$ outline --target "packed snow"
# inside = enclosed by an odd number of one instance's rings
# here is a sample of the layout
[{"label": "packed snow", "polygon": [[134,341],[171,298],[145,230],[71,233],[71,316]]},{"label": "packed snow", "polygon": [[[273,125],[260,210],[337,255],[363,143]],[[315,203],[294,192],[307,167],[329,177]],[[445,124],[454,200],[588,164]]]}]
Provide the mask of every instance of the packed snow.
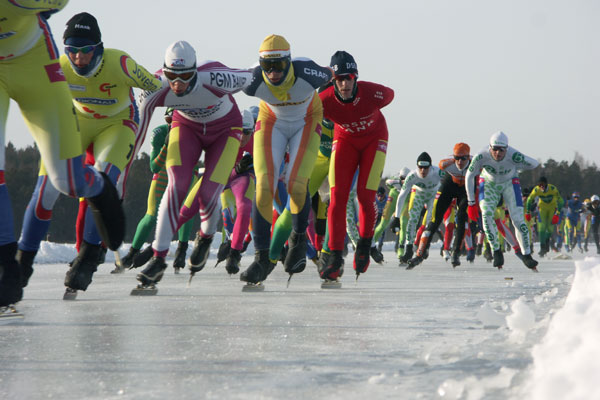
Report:
[{"label": "packed snow", "polygon": [[[511,254],[507,254],[505,268],[499,272],[481,258],[453,269],[432,249],[429,259],[410,272],[398,266],[391,243],[384,244],[385,264],[374,264],[355,282],[351,253],[347,258],[342,290],[322,290],[313,263],[286,287],[287,277],[280,264],[266,282],[264,293],[243,293],[238,276],[228,277],[222,265],[213,269],[218,243],[215,239],[207,267],[188,285],[188,273],[175,275],[169,266],[155,297],[131,297],[128,292],[136,285],[135,270],[112,276],[114,257],[110,252],[87,291],[71,302],[62,300],[64,274],[75,253],[73,246],[43,242],[35,266],[35,272],[18,307],[26,316],[21,321],[0,325],[0,399],[60,398],[112,399],[279,399],[284,398],[371,399],[600,399],[600,390],[595,380],[600,374],[600,258],[576,253],[571,260],[541,259],[538,274],[530,272]],[[251,247],[242,259],[243,269],[251,263],[253,251]],[[177,246],[173,242],[168,262]]]}]

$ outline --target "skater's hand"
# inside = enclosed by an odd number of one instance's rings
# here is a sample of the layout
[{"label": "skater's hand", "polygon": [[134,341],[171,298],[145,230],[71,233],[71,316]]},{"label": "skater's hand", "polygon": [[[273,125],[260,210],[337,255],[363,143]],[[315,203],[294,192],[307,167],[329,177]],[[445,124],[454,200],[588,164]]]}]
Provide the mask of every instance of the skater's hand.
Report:
[{"label": "skater's hand", "polygon": [[470,220],[475,221],[477,221],[479,214],[478,206],[475,204],[470,204],[472,205],[468,205],[467,213]]},{"label": "skater's hand", "polygon": [[400,222],[399,218],[394,218],[393,220],[390,228],[393,233],[398,233],[400,229]]},{"label": "skater's hand", "polygon": [[559,216],[558,214],[554,214],[551,221],[551,224],[554,225],[558,224],[559,220]]},{"label": "skater's hand", "polygon": [[235,169],[236,173],[241,174],[246,172],[250,170],[253,166],[253,158],[251,154],[246,152],[237,165],[236,163]]},{"label": "skater's hand", "polygon": [[525,216],[526,221],[529,222],[531,219],[531,215],[530,213],[526,213]]}]

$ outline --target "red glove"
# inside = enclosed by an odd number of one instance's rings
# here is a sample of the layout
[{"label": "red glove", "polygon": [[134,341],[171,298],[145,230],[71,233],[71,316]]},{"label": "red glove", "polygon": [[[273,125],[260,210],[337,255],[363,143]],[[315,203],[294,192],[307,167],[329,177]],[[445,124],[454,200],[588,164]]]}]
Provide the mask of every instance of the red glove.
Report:
[{"label": "red glove", "polygon": [[551,221],[551,224],[555,225],[558,224],[559,220],[559,216],[556,214],[554,214]]},{"label": "red glove", "polygon": [[531,219],[531,215],[530,213],[526,213],[525,216],[526,221],[529,222]]},{"label": "red glove", "polygon": [[478,206],[475,204],[471,205],[469,205],[467,211],[468,217],[473,221],[477,221],[479,213]]}]

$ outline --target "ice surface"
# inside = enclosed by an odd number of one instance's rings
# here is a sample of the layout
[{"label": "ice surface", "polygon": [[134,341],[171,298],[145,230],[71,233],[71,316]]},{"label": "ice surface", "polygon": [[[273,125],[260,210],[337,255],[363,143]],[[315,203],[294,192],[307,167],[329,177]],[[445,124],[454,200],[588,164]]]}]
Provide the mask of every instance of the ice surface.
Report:
[{"label": "ice surface", "polygon": [[[372,264],[355,285],[350,252],[341,290],[322,290],[314,264],[293,279],[286,290],[287,277],[280,264],[266,282],[264,293],[242,293],[238,276],[230,278],[222,267],[213,268],[219,241],[215,239],[208,267],[196,275],[188,289],[188,273],[175,275],[169,267],[155,297],[130,297],[129,292],[136,285],[135,270],[112,276],[111,253],[95,275],[92,285],[73,302],[62,301],[64,273],[75,253],[71,246],[44,243],[35,272],[18,307],[26,316],[22,322],[0,327],[0,399],[76,398],[81,399],[415,399],[565,399],[569,393],[592,393],[587,398],[600,398],[594,378],[600,375],[600,346],[597,339],[600,325],[600,259],[541,260],[538,275],[526,269],[514,255],[507,253],[504,270],[498,271],[481,258],[453,269],[433,248],[429,259],[411,271],[399,268],[389,243],[384,246],[385,265]],[[242,257],[243,269],[252,262],[251,249]],[[510,338],[516,331],[521,335],[519,342]]]}]

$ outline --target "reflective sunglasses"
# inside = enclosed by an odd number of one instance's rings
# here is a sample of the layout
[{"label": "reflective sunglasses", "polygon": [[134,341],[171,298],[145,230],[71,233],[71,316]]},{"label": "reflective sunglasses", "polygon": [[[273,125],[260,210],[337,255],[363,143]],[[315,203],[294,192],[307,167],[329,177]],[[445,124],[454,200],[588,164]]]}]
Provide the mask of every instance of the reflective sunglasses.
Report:
[{"label": "reflective sunglasses", "polygon": [[354,80],[356,77],[356,75],[351,73],[351,74],[336,75],[335,78],[336,81],[341,82],[346,80],[351,81],[349,80]]},{"label": "reflective sunglasses", "polygon": [[492,146],[491,148],[493,151],[502,152],[506,151],[506,147],[500,146]]},{"label": "reflective sunglasses", "polygon": [[260,66],[263,71],[267,73],[274,72],[281,72],[286,71],[288,67],[290,62],[289,60],[284,58],[272,59],[265,59],[261,58],[259,61]]},{"label": "reflective sunglasses", "polygon": [[454,155],[454,160],[455,160],[459,161],[457,160],[465,161],[469,159],[469,158],[468,154],[467,156],[460,156]]},{"label": "reflective sunglasses", "polygon": [[65,46],[65,52],[68,53],[76,54],[80,52],[84,54],[88,54],[92,52],[97,48],[100,43],[98,43],[94,45],[88,45],[80,47],[74,46]]},{"label": "reflective sunglasses", "polygon": [[196,71],[195,70],[184,72],[175,72],[168,70],[163,69],[163,73],[166,78],[170,81],[173,82],[177,80],[179,80],[184,83],[186,83],[190,81],[195,75]]}]

